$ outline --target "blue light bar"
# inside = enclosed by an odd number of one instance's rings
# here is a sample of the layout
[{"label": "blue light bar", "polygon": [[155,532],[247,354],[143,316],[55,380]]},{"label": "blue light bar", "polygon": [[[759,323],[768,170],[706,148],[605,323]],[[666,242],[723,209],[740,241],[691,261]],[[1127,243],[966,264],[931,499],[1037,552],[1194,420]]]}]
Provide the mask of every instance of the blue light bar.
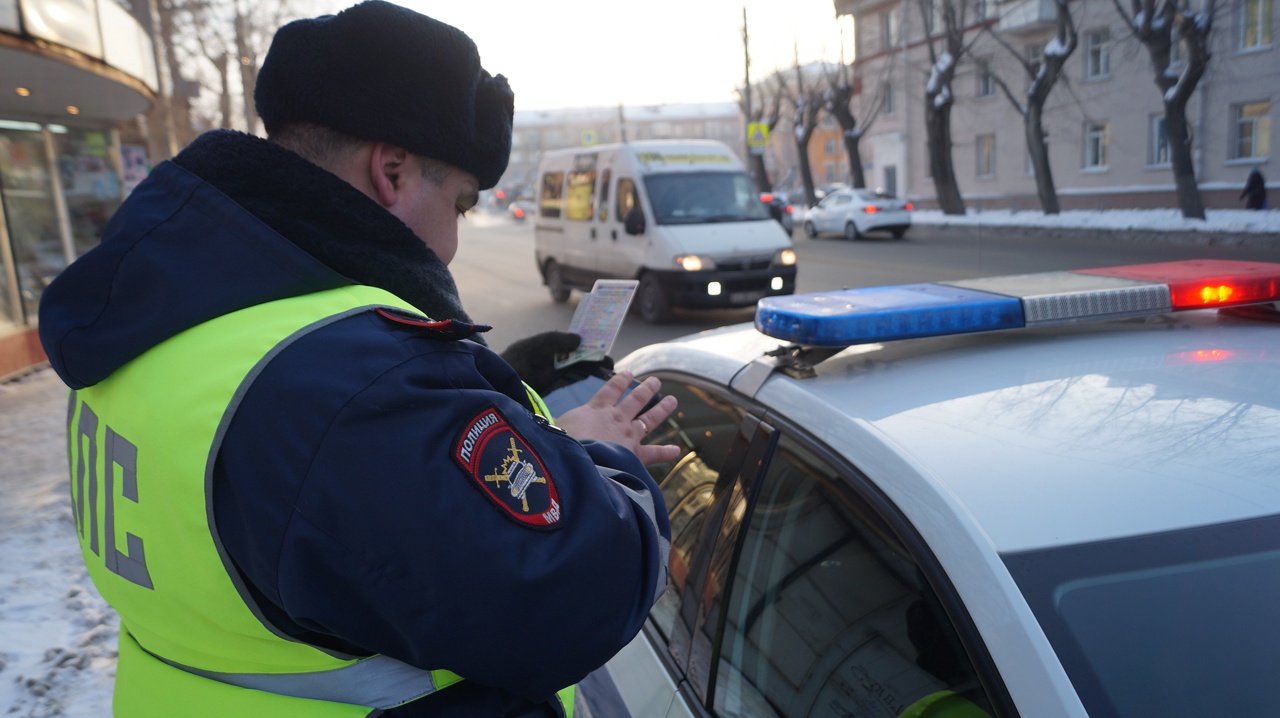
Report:
[{"label": "blue light bar", "polygon": [[923,283],[796,295],[769,297],[759,300],[755,318],[755,327],[768,336],[810,346],[836,346],[1023,327],[1024,323],[1022,303],[1016,298],[956,287]]}]

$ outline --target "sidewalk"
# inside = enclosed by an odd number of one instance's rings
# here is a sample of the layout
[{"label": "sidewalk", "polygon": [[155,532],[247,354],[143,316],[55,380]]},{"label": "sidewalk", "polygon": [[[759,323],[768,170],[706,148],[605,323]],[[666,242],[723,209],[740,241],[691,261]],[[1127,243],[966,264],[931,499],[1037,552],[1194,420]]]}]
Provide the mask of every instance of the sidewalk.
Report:
[{"label": "sidewalk", "polygon": [[0,385],[0,714],[17,718],[99,718],[109,715],[118,619],[92,587],[78,550],[68,489],[64,435],[67,390],[51,369],[45,368]]}]

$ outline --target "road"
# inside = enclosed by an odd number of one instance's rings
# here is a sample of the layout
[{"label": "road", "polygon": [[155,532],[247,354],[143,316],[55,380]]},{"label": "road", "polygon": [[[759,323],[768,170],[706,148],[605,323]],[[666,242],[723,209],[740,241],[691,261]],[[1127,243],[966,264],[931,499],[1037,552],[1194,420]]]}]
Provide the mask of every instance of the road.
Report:
[{"label": "road", "polygon": [[[1205,246],[1108,241],[1061,240],[1025,237],[961,236],[942,227],[917,225],[902,241],[874,235],[857,243],[836,239],[808,240],[798,229],[794,235],[798,259],[798,292],[810,292],[834,289],[1174,260],[1204,258],[1280,262],[1280,248]],[[490,346],[500,351],[513,341],[543,331],[567,328],[580,295],[575,291],[567,304],[553,304],[537,273],[533,256],[533,225],[485,215],[473,215],[460,222],[460,248],[451,268],[457,280],[464,305],[474,320],[495,325],[487,337]],[[628,317],[612,353],[617,359],[640,346],[733,323],[752,321],[753,309],[679,312],[673,322],[655,327],[634,316]]]}]

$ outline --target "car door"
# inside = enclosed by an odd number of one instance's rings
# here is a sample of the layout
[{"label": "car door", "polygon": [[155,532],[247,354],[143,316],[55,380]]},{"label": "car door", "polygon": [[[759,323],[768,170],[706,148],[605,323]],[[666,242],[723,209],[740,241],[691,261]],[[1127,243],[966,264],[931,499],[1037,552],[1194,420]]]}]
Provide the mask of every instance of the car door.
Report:
[{"label": "car door", "polygon": [[[803,430],[748,404],[744,399],[662,377],[665,391],[689,391],[730,416],[729,404],[743,412],[731,442],[716,452],[724,455],[707,494],[709,474],[703,476],[696,512],[690,512],[689,489],[673,493],[673,528],[683,526],[679,562],[673,547],[672,587],[655,608],[669,662],[680,678],[680,695],[665,715],[789,718],[821,716],[895,717],[910,711],[929,716],[926,707],[943,701],[966,716],[1017,715],[974,627],[941,568],[911,525],[855,467],[811,438]],[[699,526],[680,517],[697,514]],[[669,435],[668,443],[691,433]],[[681,395],[681,409],[692,404]]]},{"label": "car door", "polygon": [[851,196],[843,191],[827,195],[817,206],[814,226],[819,232],[826,233],[839,232],[843,231],[844,220],[852,201]]}]

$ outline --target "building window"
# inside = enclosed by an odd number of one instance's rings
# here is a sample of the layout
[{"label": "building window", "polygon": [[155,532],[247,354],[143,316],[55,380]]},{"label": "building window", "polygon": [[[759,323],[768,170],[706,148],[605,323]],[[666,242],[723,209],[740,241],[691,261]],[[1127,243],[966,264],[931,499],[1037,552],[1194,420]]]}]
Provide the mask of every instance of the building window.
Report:
[{"label": "building window", "polygon": [[1153,115],[1150,119],[1150,138],[1148,163],[1153,166],[1165,166],[1171,164],[1164,115]]},{"label": "building window", "polygon": [[835,140],[829,139],[824,141],[824,155],[831,156],[836,154],[836,145]]},{"label": "building window", "polygon": [[1253,159],[1266,158],[1269,154],[1269,143],[1271,128],[1271,102],[1252,102],[1232,106],[1233,125],[1235,136],[1232,146],[1234,151],[1231,159]]},{"label": "building window", "polygon": [[987,19],[989,17],[990,11],[987,0],[977,0],[975,4],[975,11],[976,19],[981,20]]},{"label": "building window", "polygon": [[994,95],[995,89],[994,77],[991,68],[991,61],[988,59],[978,59],[977,64],[977,97],[989,97]]},{"label": "building window", "polygon": [[976,158],[975,173],[978,177],[993,177],[995,173],[995,143],[996,139],[994,134],[978,135],[976,141],[977,154]]},{"label": "building window", "polygon": [[890,9],[880,15],[880,50],[890,50],[897,44],[898,38],[898,19],[895,11]]},{"label": "building window", "polygon": [[883,111],[886,116],[892,116],[895,111],[895,94],[893,84],[887,82],[882,86],[883,96]]},{"label": "building window", "polygon": [[1089,123],[1085,125],[1084,142],[1084,168],[1089,169],[1104,169],[1108,167],[1109,149],[1109,123]]},{"label": "building window", "polygon": [[1086,35],[1086,79],[1094,80],[1107,78],[1110,74],[1110,35],[1108,27],[1089,31]]},{"label": "building window", "polygon": [[1241,22],[1240,49],[1245,50],[1267,47],[1271,45],[1274,7],[1274,0],[1241,0],[1240,12],[1241,16]]}]

